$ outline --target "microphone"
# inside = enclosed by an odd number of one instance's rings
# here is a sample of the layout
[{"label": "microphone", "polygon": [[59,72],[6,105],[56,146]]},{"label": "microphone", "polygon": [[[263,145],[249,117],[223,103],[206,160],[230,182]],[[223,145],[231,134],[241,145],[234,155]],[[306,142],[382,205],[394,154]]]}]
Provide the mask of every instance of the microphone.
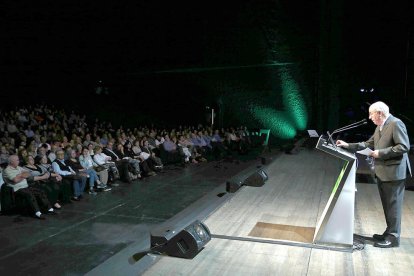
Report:
[{"label": "microphone", "polygon": [[327,132],[328,136],[328,142],[329,140],[336,149],[336,145],[333,140],[332,137],[334,134],[338,133],[355,128],[367,124],[367,120],[365,119],[362,120],[357,122],[356,122],[346,126],[340,128],[335,130],[331,133]]},{"label": "microphone", "polygon": [[346,126],[340,128],[333,131],[332,134],[333,136],[333,134],[348,130],[349,129],[351,129],[355,127],[358,127],[367,123],[367,121],[368,120],[364,119],[363,120],[356,122]]}]

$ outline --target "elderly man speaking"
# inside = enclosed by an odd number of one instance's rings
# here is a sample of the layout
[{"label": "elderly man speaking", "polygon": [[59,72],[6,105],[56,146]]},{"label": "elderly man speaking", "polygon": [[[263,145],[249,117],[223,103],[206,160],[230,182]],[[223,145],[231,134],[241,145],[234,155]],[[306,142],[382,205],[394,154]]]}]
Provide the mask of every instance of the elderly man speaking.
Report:
[{"label": "elderly man speaking", "polygon": [[399,119],[389,113],[389,108],[384,102],[376,102],[369,107],[369,119],[377,126],[373,135],[367,141],[358,143],[347,143],[341,140],[336,141],[336,145],[355,151],[369,148],[373,150],[371,156],[375,158],[375,173],[377,180],[379,192],[384,212],[387,227],[383,234],[373,234],[375,241],[374,246],[383,248],[398,247],[400,242],[402,205],[403,203],[405,181],[407,174],[407,170],[411,175],[411,168],[409,163],[408,154],[410,147],[409,140],[405,124]]}]

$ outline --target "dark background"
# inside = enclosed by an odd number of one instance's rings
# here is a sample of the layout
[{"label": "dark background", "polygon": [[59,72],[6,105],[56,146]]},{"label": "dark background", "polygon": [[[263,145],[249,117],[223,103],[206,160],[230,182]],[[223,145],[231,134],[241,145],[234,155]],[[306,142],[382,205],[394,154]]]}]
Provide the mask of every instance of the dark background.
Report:
[{"label": "dark background", "polygon": [[[414,86],[414,43],[413,24],[410,18],[413,10],[410,1],[332,1],[327,0],[313,1],[300,0],[260,1],[236,1],[206,2],[112,1],[112,3],[93,1],[9,1],[2,5],[2,27],[5,31],[2,37],[2,108],[12,108],[17,105],[44,102],[121,122],[135,124],[151,121],[157,123],[205,123],[206,106],[218,108],[218,100],[222,95],[242,93],[265,98],[274,91],[278,96],[278,80],[274,77],[277,66],[265,66],[273,62],[289,62],[302,91],[309,113],[309,126],[320,130],[335,128],[353,118],[366,117],[365,109],[370,102],[379,99],[388,103],[394,112],[411,120]],[[231,117],[229,108],[222,124],[237,124],[244,119]],[[374,88],[374,92],[360,92],[360,88]],[[96,94],[98,86],[102,86],[101,94]],[[277,100],[273,106],[280,108]]]}]

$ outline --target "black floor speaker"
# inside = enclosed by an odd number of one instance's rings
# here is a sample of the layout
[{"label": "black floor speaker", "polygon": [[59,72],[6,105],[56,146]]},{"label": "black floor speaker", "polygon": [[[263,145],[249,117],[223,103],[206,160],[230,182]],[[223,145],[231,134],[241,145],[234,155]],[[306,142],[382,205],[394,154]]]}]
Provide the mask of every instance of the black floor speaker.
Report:
[{"label": "black floor speaker", "polygon": [[208,226],[197,220],[182,230],[176,235],[171,237],[171,233],[175,232],[169,230],[165,235],[159,236],[151,234],[151,246],[153,250],[158,252],[165,253],[170,256],[178,257],[182,258],[191,259],[193,258],[204,248],[205,244],[211,240],[211,235]]},{"label": "black floor speaker", "polygon": [[226,182],[226,191],[232,193],[236,192],[242,185],[250,186],[259,187],[263,186],[268,177],[267,173],[262,169],[259,169],[250,175],[246,177],[247,176],[241,177],[237,176],[232,178]]},{"label": "black floor speaker", "polygon": [[268,176],[265,171],[260,169],[247,178],[244,182],[244,185],[249,186],[259,187],[263,186],[265,182],[268,178]]}]

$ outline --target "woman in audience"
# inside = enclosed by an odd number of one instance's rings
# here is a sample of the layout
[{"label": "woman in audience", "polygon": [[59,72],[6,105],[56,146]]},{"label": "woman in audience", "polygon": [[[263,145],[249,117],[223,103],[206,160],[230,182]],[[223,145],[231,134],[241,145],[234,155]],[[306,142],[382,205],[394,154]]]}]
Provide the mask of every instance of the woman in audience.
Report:
[{"label": "woman in audience", "polygon": [[[121,159],[123,160],[127,160],[129,164],[129,169],[127,170],[132,173],[131,178],[132,176],[132,180],[134,180],[141,177],[140,161],[136,159],[135,158],[134,154],[130,155],[127,155],[124,150],[124,146],[122,144],[118,143],[115,150],[114,151],[117,156]],[[145,172],[145,169],[142,170]],[[133,169],[130,168],[132,167]]]},{"label": "woman in audience", "polygon": [[[135,162],[137,162],[139,171],[137,175],[138,178],[141,178],[141,167],[143,172],[150,175],[154,175],[154,174],[145,160],[140,157],[141,151],[139,145],[138,146],[137,148],[136,146],[137,153],[133,150],[132,145],[132,143],[128,140],[126,140],[124,147],[124,154],[131,159],[135,160]],[[139,144],[139,140],[138,143]]]},{"label": "woman in audience", "polygon": [[70,157],[67,161],[66,159],[66,164],[72,168],[75,172],[79,174],[84,175],[88,178],[89,178],[89,194],[93,195],[97,195],[96,191],[94,189],[94,185],[96,180],[99,185],[101,183],[94,169],[85,169],[81,164],[78,157],[77,158],[77,153],[75,150],[71,150],[70,153]]},{"label": "woman in audience", "polygon": [[51,174],[50,175],[49,179],[55,182],[59,185],[59,198],[62,203],[71,203],[71,200],[70,200],[72,192],[72,188],[71,187],[72,183],[62,178],[62,176],[54,172],[52,166],[49,162],[48,158],[44,155],[42,156],[38,156],[35,158],[35,162],[44,172],[48,172]]},{"label": "woman in audience", "polygon": [[[58,201],[59,191],[59,186],[57,183],[50,180],[51,174],[45,169],[36,164],[33,156],[29,155],[26,159],[27,164],[23,167],[28,170],[31,176],[28,181],[30,183],[41,190],[44,191],[49,201],[55,209],[61,209],[61,206]],[[62,180],[61,176],[58,176],[57,181],[61,181]]]},{"label": "woman in audience", "polygon": [[79,161],[83,168],[87,170],[93,170],[99,177],[96,178],[97,186],[98,189],[103,189],[104,191],[108,191],[111,189],[107,187],[108,177],[108,169],[102,166],[100,166],[94,162],[91,156],[90,156],[88,148],[84,147],[82,151],[82,153],[79,158]]},{"label": "woman in audience", "polygon": [[135,156],[139,156],[139,155],[142,151],[140,146],[141,142],[139,139],[136,139],[133,143],[133,144],[132,148],[131,148],[134,153]]},{"label": "woman in audience", "polygon": [[[90,157],[94,158],[93,157],[95,153],[94,152],[94,146],[95,148],[94,144],[90,143],[87,145],[87,149],[90,156]],[[99,145],[98,143],[97,145]]]},{"label": "woman in audience", "polygon": [[26,149],[24,148],[23,148],[19,150],[18,155],[20,162],[20,164],[18,165],[22,166],[24,165],[26,158],[27,160],[28,154],[28,153]]},{"label": "woman in audience", "polygon": [[193,163],[197,164],[198,162],[192,155],[189,149],[186,144],[186,142],[184,138],[184,136],[180,135],[179,138],[180,139],[176,142],[179,149],[181,153],[184,157],[185,158],[185,162],[188,163],[191,161]]},{"label": "woman in audience", "polygon": [[37,154],[37,149],[35,145],[34,141],[31,141],[27,148],[26,147],[28,154],[29,155],[36,156]]},{"label": "woman in audience", "polygon": [[70,144],[70,142],[69,142],[67,137],[65,136],[63,136],[61,144],[61,147],[64,148]]}]

